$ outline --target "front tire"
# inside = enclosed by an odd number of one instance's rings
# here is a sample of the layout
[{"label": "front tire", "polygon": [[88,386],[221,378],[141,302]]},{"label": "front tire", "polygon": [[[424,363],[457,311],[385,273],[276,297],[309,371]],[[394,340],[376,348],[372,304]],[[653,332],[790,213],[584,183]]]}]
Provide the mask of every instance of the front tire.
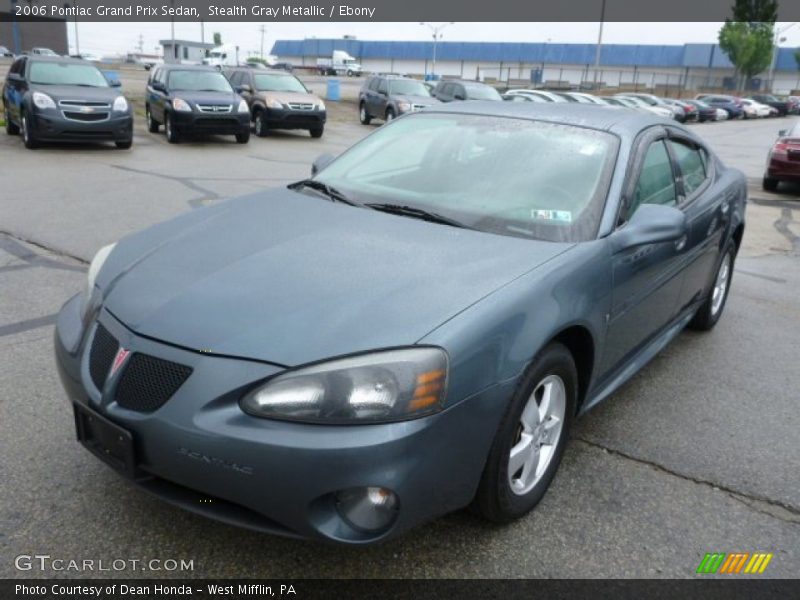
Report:
[{"label": "front tire", "polygon": [[776,192],[778,188],[779,180],[769,177],[765,175],[762,180],[762,186],[763,190],[771,192]]},{"label": "front tire", "polygon": [[540,352],[521,378],[495,436],[473,504],[473,509],[484,518],[497,523],[505,523],[521,517],[531,510],[542,499],[559,466],[576,409],[578,389],[578,377],[573,357],[567,348],[559,343],[551,343]]},{"label": "front tire", "polygon": [[146,119],[148,127],[148,131],[151,133],[158,133],[160,125],[153,117],[150,108],[148,104],[146,107]]},{"label": "front tire", "polygon": [[123,150],[130,149],[132,146],[132,140],[128,140],[124,141],[119,141],[115,142],[116,147]]},{"label": "front tire", "polygon": [[688,325],[692,329],[700,331],[709,331],[717,324],[723,312],[726,303],[731,282],[736,254],[736,245],[731,241],[726,248],[719,265],[716,273],[713,286],[708,296]]},{"label": "front tire", "polygon": [[268,126],[267,126],[263,110],[259,110],[255,113],[254,122],[254,127],[255,133],[257,137],[264,137],[268,135]]},{"label": "front tire", "polygon": [[21,125],[20,130],[25,147],[29,149],[33,149],[38,148],[39,144],[30,128],[30,123],[27,114],[23,113],[21,119]]},{"label": "front tire", "polygon": [[165,135],[167,140],[169,144],[175,144],[179,143],[180,139],[177,130],[175,130],[172,115],[169,113],[165,113],[164,118]]},{"label": "front tire", "polygon": [[362,102],[359,107],[359,117],[361,124],[365,125],[369,125],[371,121],[371,117],[367,111],[365,104]]},{"label": "front tire", "polygon": [[11,122],[10,116],[7,107],[4,111],[5,130],[8,135],[17,135],[21,132],[19,126]]},{"label": "front tire", "polygon": [[309,131],[311,137],[317,139],[322,137],[324,132],[324,127],[319,127],[311,129]]},{"label": "front tire", "polygon": [[236,134],[235,137],[237,143],[240,144],[246,144],[249,142],[250,136],[251,135],[249,129],[248,131]]}]

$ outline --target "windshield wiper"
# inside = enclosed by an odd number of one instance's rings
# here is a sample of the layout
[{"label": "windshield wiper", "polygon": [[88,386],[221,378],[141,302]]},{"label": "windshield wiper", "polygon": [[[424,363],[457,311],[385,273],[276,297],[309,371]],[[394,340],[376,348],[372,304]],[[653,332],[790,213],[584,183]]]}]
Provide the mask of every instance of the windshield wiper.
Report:
[{"label": "windshield wiper", "polygon": [[299,190],[303,188],[309,188],[321,192],[333,201],[339,202],[353,206],[358,206],[358,203],[350,199],[344,194],[338,190],[320,181],[312,179],[306,179],[291,184],[287,186],[290,189],[295,190]]},{"label": "windshield wiper", "polygon": [[366,206],[379,211],[415,218],[431,222],[438,223],[460,228],[471,229],[468,226],[458,221],[437,213],[410,206],[386,203],[367,203]]}]

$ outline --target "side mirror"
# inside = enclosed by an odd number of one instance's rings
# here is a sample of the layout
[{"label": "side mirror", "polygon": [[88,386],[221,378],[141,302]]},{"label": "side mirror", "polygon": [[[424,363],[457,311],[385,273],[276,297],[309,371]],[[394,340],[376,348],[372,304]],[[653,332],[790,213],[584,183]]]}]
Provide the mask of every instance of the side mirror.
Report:
[{"label": "side mirror", "polygon": [[113,79],[109,81],[109,85],[112,87],[121,87],[121,82],[117,79]]},{"label": "side mirror", "polygon": [[151,84],[152,89],[156,90],[157,91],[166,93],[166,88],[165,86],[162,82],[158,81],[153,81]]},{"label": "side mirror", "polygon": [[311,176],[313,177],[326,167],[330,163],[336,158],[331,153],[326,153],[317,157],[313,162],[311,168]]},{"label": "side mirror", "polygon": [[24,80],[22,76],[20,74],[16,73],[9,73],[7,76],[8,80],[14,82],[21,82]]},{"label": "side mirror", "polygon": [[778,132],[779,137],[783,137],[787,135],[788,134],[788,130],[787,129],[783,129]]},{"label": "side mirror", "polygon": [[253,90],[252,91],[252,87],[248,84],[242,84],[236,88],[237,93],[242,94],[242,93],[246,93],[251,94]]},{"label": "side mirror", "polygon": [[629,222],[609,237],[614,251],[618,252],[642,245],[673,241],[677,241],[687,233],[687,222],[686,215],[680,210],[671,206],[652,204],[642,204],[635,212]]}]

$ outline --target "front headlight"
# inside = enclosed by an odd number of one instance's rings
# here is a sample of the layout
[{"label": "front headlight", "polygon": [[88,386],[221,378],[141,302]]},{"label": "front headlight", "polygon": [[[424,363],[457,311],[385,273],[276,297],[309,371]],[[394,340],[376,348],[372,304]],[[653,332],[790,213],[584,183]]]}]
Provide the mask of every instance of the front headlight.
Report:
[{"label": "front headlight", "polygon": [[318,110],[322,111],[326,110],[326,108],[325,103],[321,100],[319,100],[317,107]]},{"label": "front headlight", "polygon": [[268,108],[277,109],[282,109],[283,105],[277,100],[273,98],[266,98],[266,105]]},{"label": "front headlight", "polygon": [[398,108],[400,112],[405,112],[411,109],[411,104],[408,102],[404,101],[399,101],[397,104]]},{"label": "front headlight", "polygon": [[192,110],[191,105],[186,101],[180,98],[174,98],[172,101],[172,106],[174,110],[181,112],[191,112]]},{"label": "front headlight", "polygon": [[241,100],[238,107],[238,112],[242,113],[246,113],[249,112],[249,108],[247,103],[245,100]]},{"label": "front headlight", "polygon": [[446,353],[440,348],[421,347],[384,351],[334,360],[284,373],[248,393],[241,401],[241,407],[248,414],[259,417],[323,423],[356,423],[396,421],[419,417],[437,412],[443,407],[447,384],[448,362]]},{"label": "front headlight", "polygon": [[116,242],[99,249],[92,260],[88,269],[86,285],[83,296],[83,301],[82,312],[85,316],[87,310],[90,307],[95,285],[97,275],[108,257],[116,246]]},{"label": "front headlight", "polygon": [[52,98],[44,93],[38,92],[34,92],[32,96],[33,102],[36,107],[40,109],[55,109],[56,105]]},{"label": "front headlight", "polygon": [[114,112],[126,112],[128,109],[128,102],[124,96],[117,96],[114,101],[112,108]]}]

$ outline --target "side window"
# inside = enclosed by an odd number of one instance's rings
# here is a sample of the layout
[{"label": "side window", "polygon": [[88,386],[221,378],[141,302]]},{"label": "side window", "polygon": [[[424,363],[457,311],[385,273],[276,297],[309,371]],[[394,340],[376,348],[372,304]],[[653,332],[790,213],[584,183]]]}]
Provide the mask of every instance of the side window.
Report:
[{"label": "side window", "polygon": [[641,204],[649,204],[676,205],[676,191],[673,171],[668,152],[663,139],[651,144],[647,151],[637,183],[631,203],[626,214],[625,221],[629,220]]},{"label": "side window", "polygon": [[377,89],[378,92],[384,94],[388,94],[388,85],[386,80],[381,79],[379,82]]},{"label": "side window", "polygon": [[706,178],[706,171],[702,154],[700,150],[694,147],[678,141],[670,140],[671,149],[682,174],[684,191],[687,197],[691,196],[693,192],[701,186]]},{"label": "side window", "polygon": [[240,72],[234,72],[230,74],[229,78],[229,82],[230,82],[232,86],[236,87],[240,85],[242,80],[242,75],[244,75]]},{"label": "side window", "polygon": [[22,68],[23,60],[19,59],[13,63],[10,69],[10,73],[19,74],[23,73],[22,72]]},{"label": "side window", "polygon": [[378,86],[380,81],[379,78],[374,78],[369,82],[368,87],[369,91],[377,91]]}]

